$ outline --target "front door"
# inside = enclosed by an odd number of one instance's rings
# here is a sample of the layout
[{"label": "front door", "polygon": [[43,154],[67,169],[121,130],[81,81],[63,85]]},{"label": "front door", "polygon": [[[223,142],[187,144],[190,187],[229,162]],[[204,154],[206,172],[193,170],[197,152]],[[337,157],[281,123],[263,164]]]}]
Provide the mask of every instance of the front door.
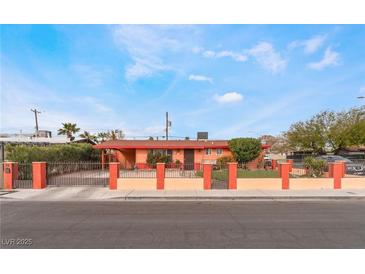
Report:
[{"label": "front door", "polygon": [[184,152],[184,161],[185,169],[192,169],[190,170],[194,169],[194,150],[192,149],[185,149]]}]

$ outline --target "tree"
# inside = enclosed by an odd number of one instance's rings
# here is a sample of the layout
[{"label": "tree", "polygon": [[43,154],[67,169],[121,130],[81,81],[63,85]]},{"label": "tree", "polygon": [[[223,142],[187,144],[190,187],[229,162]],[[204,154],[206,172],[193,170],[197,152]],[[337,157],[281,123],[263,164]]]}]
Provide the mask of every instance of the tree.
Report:
[{"label": "tree", "polygon": [[93,141],[93,142],[97,142],[97,136],[89,133],[88,131],[84,131],[84,133],[80,134],[79,137],[87,139]]},{"label": "tree", "polygon": [[233,138],[235,139],[231,139],[228,143],[230,149],[233,154],[234,158],[239,162],[246,163],[257,158],[259,155],[261,151],[261,143],[258,139],[252,138]]},{"label": "tree", "polygon": [[75,124],[71,123],[62,123],[63,127],[59,129],[58,130],[58,135],[65,135],[71,140],[73,140],[74,139],[73,134],[74,134],[80,131],[80,128],[77,128],[76,122]]},{"label": "tree", "polygon": [[102,142],[108,140],[117,140],[124,139],[125,135],[122,130],[112,130],[105,132],[101,132],[97,134],[97,138]]},{"label": "tree", "polygon": [[286,154],[292,151],[294,151],[288,142],[287,138],[286,138],[282,135],[275,136],[269,135],[264,135],[260,137],[259,136],[259,140],[264,144],[270,145],[270,151],[273,153]]},{"label": "tree", "polygon": [[365,107],[361,107],[359,108],[353,108],[348,111],[337,112],[329,111],[324,111],[317,114],[307,121],[294,123],[286,133],[284,134],[288,141],[291,147],[295,148],[296,150],[309,151],[320,154],[329,151],[336,153],[340,150],[350,146],[356,145],[357,146],[365,144]]}]

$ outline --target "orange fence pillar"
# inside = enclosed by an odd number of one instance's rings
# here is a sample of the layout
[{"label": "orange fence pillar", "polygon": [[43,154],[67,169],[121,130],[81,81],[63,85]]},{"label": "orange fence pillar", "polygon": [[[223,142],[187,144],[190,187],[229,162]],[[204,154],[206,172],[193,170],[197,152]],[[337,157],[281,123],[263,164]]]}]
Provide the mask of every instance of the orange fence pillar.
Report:
[{"label": "orange fence pillar", "polygon": [[287,159],[287,162],[290,163],[290,170],[288,171],[292,172],[293,164],[293,159]]},{"label": "orange fence pillar", "polygon": [[230,162],[232,163],[228,163],[228,189],[237,189],[237,163],[235,162]]},{"label": "orange fence pillar", "polygon": [[164,189],[165,173],[165,163],[157,163],[156,166],[157,185],[157,190],[162,190]]},{"label": "orange fence pillar", "polygon": [[33,187],[35,189],[41,189],[46,187],[46,162],[33,162],[32,165],[32,169]]},{"label": "orange fence pillar", "polygon": [[337,162],[333,163],[333,171],[334,185],[334,189],[341,189],[341,179],[343,176],[343,163],[341,162]]},{"label": "orange fence pillar", "polygon": [[212,164],[208,163],[204,163],[203,166],[203,182],[204,188],[205,190],[210,189],[211,189],[212,173]]},{"label": "orange fence pillar", "polygon": [[281,163],[279,167],[280,173],[280,175],[282,179],[282,189],[289,189],[289,178],[290,168],[291,164],[289,163]]},{"label": "orange fence pillar", "polygon": [[345,177],[346,171],[346,162],[342,161],[339,162],[342,164],[342,177]]},{"label": "orange fence pillar", "polygon": [[272,170],[275,170],[277,167],[277,160],[271,160],[272,166]]},{"label": "orange fence pillar", "polygon": [[4,175],[3,174],[4,182],[4,189],[13,189],[14,184],[14,180],[16,180],[18,176],[18,163],[14,162],[5,162],[3,163]]},{"label": "orange fence pillar", "polygon": [[118,162],[112,162],[110,163],[109,164],[109,188],[110,190],[114,190],[117,189],[117,181],[119,177],[120,167],[120,163]]}]

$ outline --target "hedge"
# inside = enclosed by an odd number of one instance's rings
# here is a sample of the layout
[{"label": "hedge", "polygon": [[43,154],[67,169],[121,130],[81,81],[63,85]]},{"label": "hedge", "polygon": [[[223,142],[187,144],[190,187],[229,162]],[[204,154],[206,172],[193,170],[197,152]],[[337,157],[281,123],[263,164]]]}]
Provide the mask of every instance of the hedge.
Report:
[{"label": "hedge", "polygon": [[57,162],[65,162],[94,161],[99,161],[100,157],[100,152],[92,147],[92,145],[88,144],[68,144],[45,146],[39,146],[19,145],[7,144],[5,147],[5,155],[6,160],[11,161],[22,163],[27,163],[36,161]]}]

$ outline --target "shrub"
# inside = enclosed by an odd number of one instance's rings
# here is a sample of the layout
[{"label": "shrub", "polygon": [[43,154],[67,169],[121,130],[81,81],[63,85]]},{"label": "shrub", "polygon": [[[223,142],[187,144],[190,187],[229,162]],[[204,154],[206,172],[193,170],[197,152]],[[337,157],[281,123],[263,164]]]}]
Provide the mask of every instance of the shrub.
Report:
[{"label": "shrub", "polygon": [[147,163],[150,165],[154,165],[157,163],[171,163],[171,159],[172,160],[170,156],[162,153],[158,151],[156,152],[152,152],[154,151],[150,150],[147,155]]},{"label": "shrub", "polygon": [[6,160],[18,162],[23,163],[27,163],[36,161],[57,162],[68,162],[91,161],[98,161],[100,158],[100,152],[92,147],[92,145],[88,144],[68,144],[45,146],[40,146],[18,145],[7,144],[5,147],[6,156]]},{"label": "shrub", "polygon": [[235,159],[239,162],[242,163],[246,163],[253,160],[258,157],[261,151],[261,143],[258,139],[252,138],[233,138],[235,139],[231,139],[228,143],[230,149],[233,154]]},{"label": "shrub", "polygon": [[326,161],[321,159],[316,159],[312,157],[305,157],[304,160],[304,165],[305,167],[308,171],[308,176],[313,177],[321,177],[323,174],[325,170],[326,166]]},{"label": "shrub", "polygon": [[216,164],[220,166],[223,166],[230,162],[234,162],[235,160],[233,156],[221,156],[223,157],[219,157],[217,160]]}]

